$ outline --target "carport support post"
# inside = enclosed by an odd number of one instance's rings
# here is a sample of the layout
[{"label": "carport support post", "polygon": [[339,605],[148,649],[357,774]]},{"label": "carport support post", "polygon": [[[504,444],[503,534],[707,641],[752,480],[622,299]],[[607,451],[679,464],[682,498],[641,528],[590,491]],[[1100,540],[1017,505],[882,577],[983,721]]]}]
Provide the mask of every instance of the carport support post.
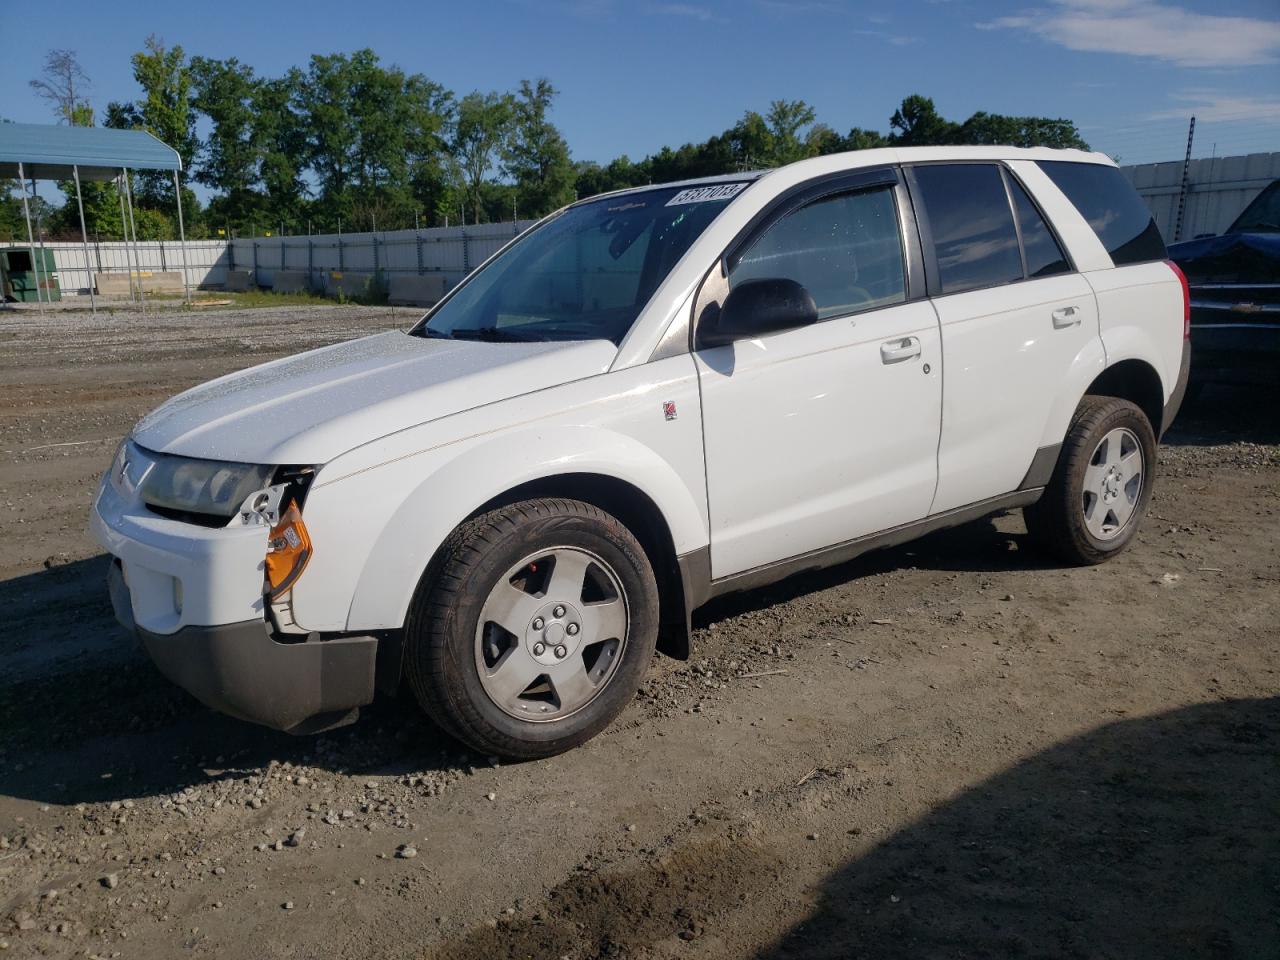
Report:
[{"label": "carport support post", "polygon": [[91,303],[92,316],[96,317],[96,300],[94,288],[96,275],[90,262],[89,251],[87,241],[87,231],[83,207],[80,178],[78,172],[78,165],[73,165],[73,174],[76,190],[76,196],[82,232],[82,245],[88,277],[88,286]]},{"label": "carport support post", "polygon": [[132,241],[134,252],[134,258],[138,267],[138,287],[139,301],[142,312],[145,316],[145,294],[143,288],[141,261],[136,232],[136,223],[134,218],[131,187],[129,180],[129,172],[126,168],[124,172],[125,194],[128,206],[129,220],[129,225],[132,235]]},{"label": "carport support post", "polygon": [[176,197],[182,256],[185,301],[189,306],[192,302],[189,281],[189,276],[185,238],[184,218],[179,175],[178,171],[174,169],[173,176]]},{"label": "carport support post", "polygon": [[38,238],[40,255],[36,265],[37,291],[39,298],[40,284],[40,278],[42,271],[44,278],[44,301],[51,304],[52,300],[50,285],[50,272],[47,267],[44,255],[46,248],[42,223],[40,214],[39,199],[35,176],[31,180],[31,187],[32,203],[35,214],[35,231]]},{"label": "carport support post", "polygon": [[[22,191],[22,202],[29,243],[29,252],[32,260],[33,270],[35,265],[36,254],[26,190],[25,175],[23,165],[20,161],[18,165],[19,179]],[[38,274],[36,274],[37,298],[42,318],[44,314],[44,304],[40,297]]]},{"label": "carport support post", "polygon": [[[131,302],[135,300],[134,273],[130,260],[128,224],[125,207],[124,174],[123,169],[117,187],[121,215],[123,250],[125,256],[129,295]],[[139,268],[138,279],[139,285],[141,280]]]}]

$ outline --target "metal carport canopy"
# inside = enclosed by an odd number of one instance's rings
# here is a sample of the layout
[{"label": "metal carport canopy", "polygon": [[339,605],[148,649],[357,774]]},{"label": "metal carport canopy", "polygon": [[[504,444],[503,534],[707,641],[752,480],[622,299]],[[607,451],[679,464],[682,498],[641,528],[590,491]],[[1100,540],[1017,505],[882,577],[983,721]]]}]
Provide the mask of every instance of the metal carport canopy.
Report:
[{"label": "metal carport canopy", "polygon": [[0,123],[0,177],[15,178],[19,176],[19,164],[23,165],[22,172],[27,179],[60,180],[73,178],[73,168],[78,167],[80,179],[108,181],[118,177],[122,169],[177,171],[182,169],[180,156],[175,150],[145,131],[35,124]]}]

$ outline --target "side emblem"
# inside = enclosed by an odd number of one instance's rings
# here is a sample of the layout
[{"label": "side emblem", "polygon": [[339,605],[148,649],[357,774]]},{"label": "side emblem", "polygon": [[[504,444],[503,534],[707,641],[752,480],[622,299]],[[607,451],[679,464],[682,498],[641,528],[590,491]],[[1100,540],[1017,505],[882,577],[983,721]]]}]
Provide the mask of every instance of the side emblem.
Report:
[{"label": "side emblem", "polygon": [[663,412],[665,420],[672,421],[677,419],[677,408],[674,401],[663,401]]}]

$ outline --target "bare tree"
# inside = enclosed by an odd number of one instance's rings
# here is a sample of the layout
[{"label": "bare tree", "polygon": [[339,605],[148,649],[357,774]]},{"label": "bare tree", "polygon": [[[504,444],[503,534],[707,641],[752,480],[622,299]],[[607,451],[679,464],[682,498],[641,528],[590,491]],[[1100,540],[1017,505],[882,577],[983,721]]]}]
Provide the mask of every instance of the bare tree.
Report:
[{"label": "bare tree", "polygon": [[78,62],[76,51],[53,49],[46,54],[42,77],[29,81],[30,87],[40,96],[49,102],[60,119],[71,125],[92,126],[92,111],[85,94],[90,84],[90,79]]}]

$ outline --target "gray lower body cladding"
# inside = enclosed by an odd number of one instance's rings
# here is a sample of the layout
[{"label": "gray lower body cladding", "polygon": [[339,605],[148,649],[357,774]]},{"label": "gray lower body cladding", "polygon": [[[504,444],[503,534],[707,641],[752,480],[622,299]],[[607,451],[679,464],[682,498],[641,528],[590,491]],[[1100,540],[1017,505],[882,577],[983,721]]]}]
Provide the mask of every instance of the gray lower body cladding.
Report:
[{"label": "gray lower body cladding", "polygon": [[352,721],[360,707],[373,701],[378,639],[367,635],[286,643],[275,641],[263,620],[213,626],[187,626],[172,634],[155,634],[134,624],[129,593],[119,563],[112,563],[108,576],[112,604],[118,620],[136,636],[161,673],[207,706],[237,718],[292,733],[311,733]]}]

